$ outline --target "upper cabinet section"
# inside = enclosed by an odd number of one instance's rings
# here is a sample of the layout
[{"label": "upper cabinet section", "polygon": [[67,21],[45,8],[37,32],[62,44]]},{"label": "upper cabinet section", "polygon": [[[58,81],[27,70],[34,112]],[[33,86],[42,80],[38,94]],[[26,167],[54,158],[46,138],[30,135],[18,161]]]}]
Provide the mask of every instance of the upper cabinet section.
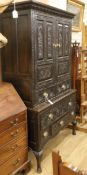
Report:
[{"label": "upper cabinet section", "polygon": [[71,60],[70,56],[71,40],[71,19],[73,18],[73,14],[67,12],[47,5],[36,2],[30,1],[22,2],[16,4],[16,8],[18,12],[18,19],[13,19],[12,17],[13,5],[9,6],[9,7],[2,15],[2,33],[5,34],[8,39],[8,45],[2,49],[3,78],[6,81],[10,81],[14,84],[24,101],[30,102],[32,106],[45,101],[44,94],[47,94],[50,99],[54,98],[59,95],[60,96],[70,90],[71,86]]}]

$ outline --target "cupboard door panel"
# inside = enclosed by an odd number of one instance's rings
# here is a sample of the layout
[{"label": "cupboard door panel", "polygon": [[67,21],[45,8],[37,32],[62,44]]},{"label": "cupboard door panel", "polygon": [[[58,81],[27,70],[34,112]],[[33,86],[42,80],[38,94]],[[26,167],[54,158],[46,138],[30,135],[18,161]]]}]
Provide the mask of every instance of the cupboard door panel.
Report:
[{"label": "cupboard door panel", "polygon": [[69,56],[70,55],[70,51],[71,39],[70,27],[69,24],[64,24],[64,29],[63,27],[64,35],[64,39],[63,37],[64,43],[64,56]]},{"label": "cupboard door panel", "polygon": [[36,34],[34,40],[35,38],[35,55],[36,61],[39,61],[42,60],[40,61],[44,60],[44,46],[45,34],[45,30],[44,25],[45,21],[44,16],[40,16],[42,15],[38,16],[37,14],[35,24],[35,32]]},{"label": "cupboard door panel", "polygon": [[63,24],[61,22],[57,21],[56,24],[56,28],[57,32],[55,33],[57,33],[56,44],[56,49],[57,47],[56,52],[56,57],[59,58],[59,57],[63,57]]},{"label": "cupboard door panel", "polygon": [[49,16],[49,17],[41,13],[40,13],[36,15],[35,28],[35,32],[36,34],[34,39],[35,41],[35,72],[35,78],[36,84],[35,82],[36,89],[39,85],[40,86],[42,87],[45,82],[45,86],[47,86],[47,84],[53,83],[55,78],[55,64],[54,47],[53,48],[54,40],[54,28],[55,30],[54,22],[53,18]]}]

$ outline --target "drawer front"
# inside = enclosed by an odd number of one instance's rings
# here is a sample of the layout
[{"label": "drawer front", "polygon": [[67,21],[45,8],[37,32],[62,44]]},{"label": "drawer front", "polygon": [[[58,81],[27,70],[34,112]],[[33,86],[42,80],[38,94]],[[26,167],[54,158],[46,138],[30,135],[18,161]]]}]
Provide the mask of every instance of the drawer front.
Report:
[{"label": "drawer front", "polygon": [[57,95],[63,95],[68,91],[70,91],[71,85],[71,80],[70,79],[65,81],[60,82],[57,86]]},{"label": "drawer front", "polygon": [[18,114],[14,116],[9,117],[7,120],[4,120],[0,122],[0,133],[3,132],[8,129],[19,124],[20,123],[26,120],[27,115],[26,111],[24,112],[23,113],[18,115]]},{"label": "drawer front", "polygon": [[55,97],[56,95],[56,86],[50,86],[52,87],[45,88],[41,90],[37,91],[36,92],[36,100],[38,104],[39,102],[39,104],[45,101],[46,97],[45,99],[45,93],[47,95],[48,99],[51,99]]},{"label": "drawer front", "polygon": [[28,148],[24,149],[22,149],[18,152],[16,152],[15,156],[10,159],[4,163],[4,164],[0,166],[0,170],[2,174],[3,175],[9,175],[22,165],[28,160]]},{"label": "drawer front", "polygon": [[7,130],[7,131],[2,133],[1,135],[0,133],[0,146],[1,146],[5,144],[14,139],[14,138],[18,140],[18,139],[22,138],[22,137],[27,135],[27,131],[26,122],[24,122],[20,124],[15,127],[11,127],[13,128]]},{"label": "drawer front", "polygon": [[41,133],[41,137],[40,146],[42,146],[46,144],[50,138],[51,136],[51,128],[49,126],[49,128],[45,130]]},{"label": "drawer front", "polygon": [[19,140],[15,140],[15,139],[9,143],[4,146],[0,148],[0,165],[3,163],[8,160],[8,158],[12,157],[16,152],[16,151],[20,151],[20,149],[25,149],[28,145],[27,141],[27,137],[23,137],[23,138]]},{"label": "drawer front", "polygon": [[71,114],[71,115],[67,113],[66,115],[52,125],[52,136],[56,135],[57,133],[69,124],[69,121],[70,123],[73,119],[74,117],[75,116]]}]

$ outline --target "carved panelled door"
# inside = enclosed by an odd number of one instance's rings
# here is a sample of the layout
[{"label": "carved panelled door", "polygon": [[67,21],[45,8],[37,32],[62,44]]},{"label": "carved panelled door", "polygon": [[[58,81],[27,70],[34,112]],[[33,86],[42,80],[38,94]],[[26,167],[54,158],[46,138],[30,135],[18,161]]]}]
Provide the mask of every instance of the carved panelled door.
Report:
[{"label": "carved panelled door", "polygon": [[58,93],[64,92],[70,88],[71,86],[70,74],[71,68],[70,64],[71,60],[70,55],[70,45],[71,41],[70,26],[70,22],[66,23],[66,21],[61,19],[60,17],[56,22],[56,75],[58,80],[58,84],[57,87]]},{"label": "carved panelled door", "polygon": [[35,33],[36,34],[35,43],[35,57],[36,61],[35,64],[36,80],[36,86],[41,85],[43,85],[43,82],[46,86],[48,84],[49,86],[49,83],[53,83],[55,78],[55,72],[54,65],[55,61],[54,54],[54,50],[53,46],[54,40],[54,21],[50,16],[49,18],[46,16],[39,14],[36,17],[36,26],[35,24],[36,28]]}]

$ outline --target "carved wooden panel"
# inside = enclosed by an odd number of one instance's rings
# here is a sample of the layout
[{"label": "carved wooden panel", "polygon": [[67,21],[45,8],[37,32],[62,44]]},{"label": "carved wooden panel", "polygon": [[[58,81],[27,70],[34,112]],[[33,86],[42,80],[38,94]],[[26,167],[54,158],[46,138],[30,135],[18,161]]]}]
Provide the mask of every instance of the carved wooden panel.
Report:
[{"label": "carved wooden panel", "polygon": [[[57,39],[56,37],[57,50],[57,58],[60,57],[64,56],[63,55],[63,24],[59,22],[59,24],[57,20],[57,22],[57,37],[56,35]],[[62,23],[62,18],[61,21]]]},{"label": "carved wooden panel", "polygon": [[70,52],[71,38],[70,30],[70,26],[68,25],[64,25],[64,56],[69,56]]},{"label": "carved wooden panel", "polygon": [[35,54],[37,58],[37,60],[43,60],[44,58],[44,38],[45,40],[44,36],[45,38],[44,34],[45,36],[44,23],[44,16],[36,16],[35,27],[35,31],[36,35],[35,36],[35,53],[37,54]]},{"label": "carved wooden panel", "polygon": [[52,64],[50,65],[45,65],[37,66],[37,82],[40,82],[46,80],[54,78],[53,77],[53,65]]},{"label": "carved wooden panel", "polygon": [[57,67],[58,73],[57,74],[58,76],[69,73],[70,71],[70,69],[69,60],[65,60],[67,61],[59,61],[58,64],[58,69]]},{"label": "carved wooden panel", "polygon": [[52,20],[49,18],[48,17],[45,25],[46,29],[46,59],[54,59],[53,54],[53,48],[54,38],[54,34],[53,36],[54,32],[54,24],[53,20]]}]

